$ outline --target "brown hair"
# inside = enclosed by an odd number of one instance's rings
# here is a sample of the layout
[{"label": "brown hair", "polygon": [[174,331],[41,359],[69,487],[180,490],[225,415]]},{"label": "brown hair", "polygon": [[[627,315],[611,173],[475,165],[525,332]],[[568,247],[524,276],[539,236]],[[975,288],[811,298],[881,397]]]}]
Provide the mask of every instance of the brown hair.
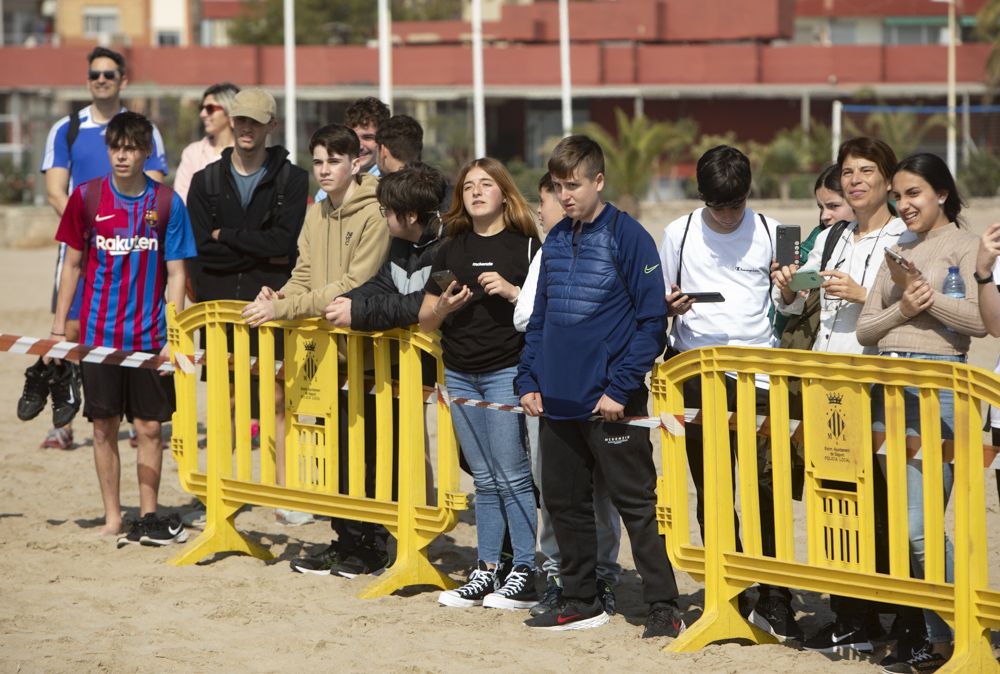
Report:
[{"label": "brown hair", "polygon": [[898,160],[893,150],[888,144],[881,140],[868,137],[858,137],[843,142],[838,150],[837,162],[838,170],[842,169],[843,162],[850,156],[871,161],[876,164],[884,180],[889,183],[897,165]]},{"label": "brown hair", "polygon": [[537,230],[532,212],[513,180],[510,174],[501,162],[488,156],[471,161],[462,167],[456,180],[450,208],[444,217],[448,237],[453,237],[472,230],[472,220],[465,208],[463,196],[463,187],[468,173],[474,168],[478,167],[488,174],[496,183],[504,197],[503,212],[503,220],[506,229],[537,239]]},{"label": "brown hair", "polygon": [[548,170],[552,177],[562,179],[570,178],[579,168],[583,177],[593,180],[599,173],[603,173],[605,168],[603,151],[598,143],[586,135],[578,134],[568,136],[560,141],[555,148],[548,162]]},{"label": "brown hair", "polygon": [[115,115],[108,123],[105,134],[105,141],[108,148],[116,148],[131,145],[140,150],[149,153],[153,148],[153,127],[151,122],[144,116],[138,113],[130,111],[124,111]]}]

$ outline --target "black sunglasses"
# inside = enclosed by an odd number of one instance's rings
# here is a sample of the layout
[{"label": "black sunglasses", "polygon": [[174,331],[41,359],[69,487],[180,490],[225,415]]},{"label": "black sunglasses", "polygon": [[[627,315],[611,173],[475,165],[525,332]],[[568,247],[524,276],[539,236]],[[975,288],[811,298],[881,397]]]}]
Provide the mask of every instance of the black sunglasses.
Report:
[{"label": "black sunglasses", "polygon": [[120,72],[116,70],[90,70],[88,73],[89,80],[96,81],[103,75],[106,80],[111,81],[116,80]]},{"label": "black sunglasses", "polygon": [[214,104],[204,104],[200,107],[209,115],[213,114],[218,111],[224,110],[224,107],[222,105]]}]

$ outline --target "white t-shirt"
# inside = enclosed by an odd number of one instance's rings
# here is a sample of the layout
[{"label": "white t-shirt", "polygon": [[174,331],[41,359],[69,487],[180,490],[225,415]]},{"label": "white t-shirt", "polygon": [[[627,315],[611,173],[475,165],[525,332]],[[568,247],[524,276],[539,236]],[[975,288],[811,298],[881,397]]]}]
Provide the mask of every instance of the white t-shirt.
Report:
[{"label": "white t-shirt", "polygon": [[693,211],[681,254],[681,245],[689,215],[682,216],[666,227],[659,254],[668,295],[676,282],[680,265],[680,290],[691,292],[719,292],[725,297],[725,302],[694,304],[687,313],[673,318],[668,342],[675,350],[684,351],[696,348],[722,345],[766,347],[774,346],[769,311],[771,307],[770,263],[774,255],[776,229],[780,223],[767,217],[767,230],[754,210],[747,208],[740,226],[733,232],[725,234],[714,231],[705,224],[702,215],[704,208]]},{"label": "white t-shirt", "polygon": [[[856,282],[871,291],[879,270],[884,261],[884,250],[894,245],[907,228],[900,218],[893,218],[882,227],[869,233],[856,242],[854,236],[858,223],[853,221],[842,233],[840,239],[834,246],[826,269],[844,271]],[[820,323],[813,350],[820,352],[855,354],[878,354],[878,346],[863,347],[856,339],[856,325],[864,304],[826,297],[825,291],[820,290]],[[819,234],[807,260],[801,269],[819,270],[823,253],[830,231],[830,227]],[[780,292],[776,286],[771,293],[778,311],[787,315],[801,314],[805,302],[804,298],[797,296],[793,302],[785,306]]]}]

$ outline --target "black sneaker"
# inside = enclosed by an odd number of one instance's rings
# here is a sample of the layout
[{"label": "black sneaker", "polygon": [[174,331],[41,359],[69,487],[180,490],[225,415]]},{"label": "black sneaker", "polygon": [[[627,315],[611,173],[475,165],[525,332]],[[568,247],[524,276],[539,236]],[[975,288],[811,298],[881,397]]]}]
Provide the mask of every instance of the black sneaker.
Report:
[{"label": "black sneaker", "polygon": [[488,608],[513,609],[530,609],[538,603],[538,595],[535,585],[535,570],[525,565],[517,565],[511,569],[502,585],[492,593],[483,598],[482,606]]},{"label": "black sneaker", "polygon": [[563,590],[556,582],[549,581],[544,594],[540,601],[536,605],[531,608],[529,612],[531,616],[539,616],[548,613],[557,609],[561,600]]},{"label": "black sneaker", "polygon": [[316,555],[307,557],[298,558],[290,562],[290,566],[292,570],[298,573],[320,575],[331,575],[333,566],[342,560],[342,554],[340,545],[338,541],[331,541],[330,545]]},{"label": "black sneaker", "polygon": [[142,519],[146,521],[143,534],[140,538],[140,544],[148,546],[164,546],[174,543],[185,543],[188,539],[188,534],[181,522],[180,518],[176,513],[166,517],[160,517],[153,513],[147,515]]},{"label": "black sneaker", "polygon": [[750,614],[748,620],[753,624],[783,641],[790,639],[797,640],[802,640],[805,636],[795,620],[794,613],[789,599],[776,594],[763,597],[758,600],[754,609]]},{"label": "black sneaker", "polygon": [[38,361],[25,370],[25,379],[24,388],[17,405],[17,415],[20,420],[27,421],[36,417],[45,407],[49,393],[49,369],[39,357]]},{"label": "black sneaker", "polygon": [[899,625],[900,619],[894,622],[890,638],[896,638],[896,644],[892,651],[878,663],[884,669],[899,663],[906,663],[925,645],[927,638],[925,627],[919,624],[913,624]]},{"label": "black sneaker", "polygon": [[853,653],[872,653],[874,648],[866,629],[862,627],[853,627],[838,621],[829,624],[824,627],[816,634],[806,640],[803,644],[803,649],[831,655],[849,656]]},{"label": "black sneaker", "polygon": [[439,594],[438,602],[445,606],[463,608],[477,606],[481,606],[485,597],[496,590],[496,570],[488,568],[485,562],[480,560],[478,564],[478,568],[472,571],[466,584],[456,589],[444,591]]},{"label": "black sneaker", "polygon": [[127,531],[117,537],[117,548],[121,549],[123,547],[130,544],[140,544],[142,536],[145,534],[147,524],[150,518],[155,516],[155,514],[149,514],[139,519],[130,521],[127,526]]},{"label": "black sneaker", "polygon": [[601,603],[606,613],[610,616],[616,615],[616,598],[612,583],[603,579],[597,579],[597,598]]},{"label": "black sneaker", "polygon": [[524,622],[528,627],[558,631],[591,629],[606,624],[610,618],[601,605],[596,597],[589,603],[576,600],[561,600],[557,609],[528,619]]},{"label": "black sneaker", "polygon": [[356,548],[333,563],[330,574],[350,579],[362,575],[380,575],[386,568],[389,562],[387,552],[371,546],[362,546]]},{"label": "black sneaker", "polygon": [[505,584],[508,575],[514,567],[513,558],[513,554],[501,550],[499,562],[496,567],[496,578],[497,588],[501,587]]},{"label": "black sneaker", "polygon": [[681,612],[677,605],[673,602],[659,602],[651,605],[643,633],[642,638],[668,637],[675,638],[687,628],[683,620]]},{"label": "black sneaker", "polygon": [[48,387],[51,395],[53,412],[53,426],[59,428],[70,424],[78,412],[81,404],[81,383],[78,366],[74,363],[53,361],[49,369]]},{"label": "black sneaker", "polygon": [[925,642],[905,661],[896,662],[887,666],[883,666],[882,671],[888,674],[923,674],[936,671],[948,662],[948,658],[943,655],[932,650],[932,646],[929,642]]}]

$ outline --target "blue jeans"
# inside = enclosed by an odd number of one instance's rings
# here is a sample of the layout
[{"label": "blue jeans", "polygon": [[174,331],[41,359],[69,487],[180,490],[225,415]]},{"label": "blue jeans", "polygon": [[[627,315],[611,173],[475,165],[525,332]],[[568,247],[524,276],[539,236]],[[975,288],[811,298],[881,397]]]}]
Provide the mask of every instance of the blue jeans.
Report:
[{"label": "blue jeans", "polygon": [[[481,560],[491,564],[498,563],[505,529],[509,528],[514,554],[514,564],[535,568],[536,503],[526,443],[524,417],[508,412],[452,404],[451,409],[454,428],[474,480],[478,555]],[[514,405],[520,403],[512,388],[517,367],[510,367],[489,373],[467,373],[446,369],[445,374],[450,396]]]},{"label": "blue jeans", "polygon": [[[924,534],[924,498],[921,459],[908,459],[906,472],[907,488],[908,532],[911,568],[914,577],[924,578],[925,541]],[[917,388],[904,387],[904,411],[906,436],[920,436],[919,392]],[[941,389],[939,395],[942,439],[954,439],[954,396],[951,390]],[[946,643],[952,641],[952,633],[947,624],[934,611],[924,610],[929,642]],[[873,430],[885,432],[885,417],[884,392],[882,386],[874,386],[872,393],[872,408]],[[952,464],[946,463],[942,466],[943,502],[947,506],[954,481],[954,469]],[[900,353],[898,357],[965,363],[965,355],[953,356],[913,353]],[[954,582],[954,552],[952,542],[945,535],[945,582]],[[880,456],[883,466],[885,458]]]}]

